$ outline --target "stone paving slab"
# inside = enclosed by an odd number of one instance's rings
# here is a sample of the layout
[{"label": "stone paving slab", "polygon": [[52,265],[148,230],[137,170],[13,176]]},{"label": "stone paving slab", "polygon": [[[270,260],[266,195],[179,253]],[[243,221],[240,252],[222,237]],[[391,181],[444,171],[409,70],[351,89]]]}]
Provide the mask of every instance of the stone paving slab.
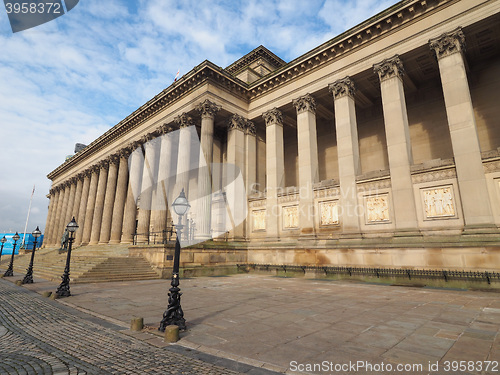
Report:
[{"label": "stone paving slab", "polygon": [[[182,302],[188,329],[175,346],[242,363],[261,370],[268,369],[284,373],[341,374],[383,373],[420,374],[500,374],[500,365],[487,371],[479,370],[478,363],[469,371],[454,371],[446,368],[446,361],[489,361],[500,361],[500,293],[391,286],[335,281],[282,278],[251,274],[226,277],[204,277],[181,280]],[[93,284],[75,284],[71,286],[72,296],[55,302],[77,307],[122,329],[129,326],[131,318],[139,316],[144,318],[146,335],[130,335],[159,346],[162,340],[156,331],[167,303],[169,280],[146,280],[142,281]],[[306,371],[306,365],[326,363],[341,365],[358,361],[374,364],[420,365],[424,367],[385,372],[350,368],[330,371],[316,370]],[[40,293],[46,290],[55,290],[57,284],[35,278],[35,284],[23,287]]]},{"label": "stone paving slab", "polygon": [[110,321],[84,313],[58,301],[52,301],[28,290],[23,287],[14,285],[2,279],[0,283],[0,374],[93,374],[97,375],[116,374],[202,374],[225,375],[241,373],[259,375],[277,374],[272,371],[175,345],[165,344],[161,338],[143,333],[125,335],[123,324],[118,325]]}]

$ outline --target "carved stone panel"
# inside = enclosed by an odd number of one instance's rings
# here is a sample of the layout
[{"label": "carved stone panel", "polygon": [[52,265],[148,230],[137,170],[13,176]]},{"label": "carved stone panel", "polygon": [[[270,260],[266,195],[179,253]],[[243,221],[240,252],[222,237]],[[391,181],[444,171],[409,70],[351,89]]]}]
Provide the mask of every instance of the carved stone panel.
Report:
[{"label": "carved stone panel", "polygon": [[424,209],[424,215],[425,219],[434,219],[456,217],[456,211],[455,206],[452,186],[442,186],[424,189],[420,189],[423,197]]},{"label": "carved stone panel", "polygon": [[365,200],[366,220],[367,224],[390,223],[389,205],[388,194],[381,194],[379,195],[365,196]]},{"label": "carved stone panel", "polygon": [[324,201],[319,203],[320,222],[320,226],[339,225],[338,208],[338,200],[332,200],[330,201]]},{"label": "carved stone panel", "polygon": [[298,208],[297,204],[292,206],[284,206],[282,209],[282,217],[283,229],[294,229],[298,228]]},{"label": "carved stone panel", "polygon": [[253,224],[253,231],[265,231],[266,227],[266,210],[254,210],[253,212],[252,210]]}]

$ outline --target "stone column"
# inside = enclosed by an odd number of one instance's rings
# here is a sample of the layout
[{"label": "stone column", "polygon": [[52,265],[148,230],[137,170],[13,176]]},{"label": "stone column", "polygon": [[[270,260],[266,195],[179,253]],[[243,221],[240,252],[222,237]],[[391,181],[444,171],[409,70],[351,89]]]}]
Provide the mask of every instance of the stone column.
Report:
[{"label": "stone column", "polygon": [[73,208],[75,199],[76,187],[76,178],[71,178],[69,181],[69,192],[68,205],[66,211],[65,220],[63,224],[64,229],[67,225],[71,220],[73,216]]},{"label": "stone column", "polygon": [[213,159],[214,125],[215,115],[222,108],[207,99],[198,105],[196,109],[201,113],[201,150],[198,174],[198,200],[196,220],[196,238],[204,241],[211,238],[211,234],[210,230],[211,224],[212,184],[211,166]]},{"label": "stone column", "polygon": [[53,219],[55,210],[56,203],[56,193],[55,189],[51,188],[49,192],[49,205],[46,223],[44,233],[44,240],[43,247],[46,247],[51,244],[51,240],[50,236],[53,223]]},{"label": "stone column", "polygon": [[57,237],[56,243],[60,243],[61,238],[64,232],[64,230],[68,222],[66,222],[66,217],[70,192],[70,186],[69,181],[65,181],[63,184],[63,189],[64,189],[62,197],[62,203],[58,220],[56,235]]},{"label": "stone column", "polygon": [[[75,195],[72,212],[71,216],[73,217],[74,216],[76,221],[78,219],[83,189],[83,181],[84,177],[83,173],[79,173],[75,178],[76,178],[76,188]],[[78,222],[76,224],[80,225]]]},{"label": "stone column", "polygon": [[84,228],[83,229],[82,236],[81,245],[85,245],[89,244],[91,237],[95,207],[97,191],[98,187],[99,173],[100,169],[99,165],[94,165],[96,166],[91,167],[89,171],[91,173],[89,190],[88,197],[88,201],[86,207]]},{"label": "stone column", "polygon": [[412,161],[412,155],[407,113],[402,78],[404,72],[402,62],[397,55],[374,65],[374,71],[378,74],[380,81],[389,162],[391,179],[392,197],[394,208],[396,231],[403,235],[414,235],[418,233],[418,226],[410,168]]},{"label": "stone column", "polygon": [[79,225],[79,229],[75,232],[75,236],[74,245],[76,246],[81,245],[84,231],[87,207],[89,198],[90,180],[92,173],[93,172],[89,169],[82,173],[83,179],[83,184],[82,189],[81,196],[80,200],[75,202],[79,202],[80,207],[78,212],[77,223]]},{"label": "stone column", "polygon": [[298,160],[299,184],[299,224],[301,236],[309,237],[315,235],[315,230],[314,219],[315,215],[314,210],[314,197],[313,184],[319,180],[316,122],[316,104],[314,98],[309,94],[307,94],[293,101],[293,105],[296,107],[297,113]]},{"label": "stone column", "polygon": [[102,160],[99,164],[100,169],[99,174],[98,185],[96,195],[94,214],[93,216],[91,234],[89,245],[93,245],[99,242],[100,231],[102,223],[103,216],[104,203],[106,192],[106,188],[108,175],[109,165],[109,159],[105,159],[107,160]]},{"label": "stone column", "polygon": [[256,127],[253,122],[247,120],[245,126],[245,174],[246,192],[249,196],[253,191],[258,190],[255,186],[257,179],[257,146]]},{"label": "stone column", "polygon": [[119,151],[119,164],[115,198],[113,207],[110,239],[109,244],[119,244],[121,239],[125,204],[127,195],[128,183],[128,158],[132,150],[128,146]]},{"label": "stone column", "polygon": [[109,170],[107,178],[105,197],[103,207],[102,219],[102,223],[100,229],[99,240],[99,244],[107,244],[110,240],[113,209],[115,198],[116,189],[118,172],[118,164],[120,160],[118,155],[114,154],[109,157]]},{"label": "stone column", "polygon": [[[180,194],[183,188],[188,201],[191,199],[189,189],[189,172],[190,172],[192,152],[191,147],[191,133],[189,127],[194,125],[192,118],[185,113],[183,113],[175,118],[175,122],[178,124],[180,129],[179,134],[177,166],[176,181],[172,196],[175,200]],[[187,231],[186,232],[187,215],[183,215],[183,226],[184,224],[183,238]],[[178,221],[177,217],[172,218],[177,226]]]},{"label": "stone column", "polygon": [[460,28],[429,41],[430,47],[436,54],[438,61],[453,151],[457,176],[465,222],[465,230],[477,227],[495,227],[482,163],[480,147],[474,113],[463,55],[465,38]]},{"label": "stone column", "polygon": [[122,227],[123,227],[121,242],[126,244],[133,243],[133,239],[136,232],[137,205],[136,203],[141,191],[144,157],[142,150],[141,143],[139,142],[132,142],[129,147],[133,150],[128,160],[129,170],[129,181],[126,202]]},{"label": "stone column", "polygon": [[55,188],[57,192],[57,196],[56,197],[57,201],[57,205],[54,207],[55,209],[53,220],[52,229],[51,227],[50,244],[55,246],[58,242],[60,238],[58,239],[59,229],[58,225],[59,223],[60,218],[62,209],[62,204],[64,192],[64,190],[63,186],[59,185],[55,187]]},{"label": "stone column", "polygon": [[234,229],[230,231],[230,238],[236,240],[242,240],[244,237],[244,223],[236,224],[235,219],[239,216],[238,214],[246,211],[246,194],[236,190],[237,186],[233,182],[238,176],[239,171],[244,179],[245,173],[245,133],[247,120],[235,113],[229,120],[228,124],[227,147],[227,163],[237,167],[236,169],[230,165],[226,172],[224,186],[225,186],[227,202],[229,206],[231,225]]},{"label": "stone column", "polygon": [[330,92],[334,95],[335,120],[338,158],[338,165],[341,195],[341,200],[340,204],[341,210],[340,220],[342,227],[343,234],[360,234],[360,223],[356,208],[358,204],[356,179],[356,175],[360,172],[360,159],[354,96],[354,85],[350,77],[345,77],[329,85]]},{"label": "stone column", "polygon": [[160,139],[158,138],[156,133],[150,133],[145,136],[142,139],[144,150],[144,159],[140,198],[139,203],[137,238],[137,243],[147,243],[149,240],[152,206],[154,192],[158,178],[158,161],[160,152],[159,148],[160,144]]},{"label": "stone column", "polygon": [[283,189],[285,173],[284,168],[284,150],[283,127],[283,122],[282,113],[276,107],[262,114],[266,124],[266,215],[266,235],[269,240],[279,240],[279,220],[278,193]]},{"label": "stone column", "polygon": [[[156,208],[152,216],[155,229],[156,228],[164,234],[167,228],[168,212],[168,206],[169,200],[173,199],[172,195],[172,191],[175,181],[175,166],[177,162],[178,148],[178,143],[176,137],[176,133],[171,133],[174,129],[174,128],[166,124],[159,129],[163,135],[160,138],[160,153],[158,169],[158,182],[155,197],[155,201],[152,206]],[[156,239],[161,240],[162,236]]]}]

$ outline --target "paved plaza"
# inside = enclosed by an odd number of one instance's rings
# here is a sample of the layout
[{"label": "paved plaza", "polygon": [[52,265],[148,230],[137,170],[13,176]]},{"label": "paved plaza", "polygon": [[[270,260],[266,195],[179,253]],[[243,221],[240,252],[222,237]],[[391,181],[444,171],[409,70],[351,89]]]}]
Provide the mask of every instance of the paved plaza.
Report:
[{"label": "paved plaza", "polygon": [[[188,327],[176,345],[165,343],[157,328],[166,305],[169,280],[157,280],[71,285],[72,297],[51,301],[34,292],[54,291],[58,284],[35,278],[35,284],[17,287],[6,280],[1,280],[0,354],[4,370],[24,362],[42,369],[52,367],[52,371],[30,373],[118,373],[228,374],[240,371],[253,374],[278,372],[285,373],[343,374],[384,373],[407,374],[500,374],[500,293],[390,286],[342,281],[314,280],[247,274],[227,277],[204,277],[181,280],[182,303]],[[132,317],[143,317],[146,327],[141,333],[128,330]]]}]

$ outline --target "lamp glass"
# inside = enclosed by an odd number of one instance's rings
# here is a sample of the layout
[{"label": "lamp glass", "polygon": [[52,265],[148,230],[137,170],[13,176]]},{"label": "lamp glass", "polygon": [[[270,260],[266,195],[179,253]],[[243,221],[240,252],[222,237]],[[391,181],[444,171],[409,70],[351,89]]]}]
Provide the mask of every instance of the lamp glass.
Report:
[{"label": "lamp glass", "polygon": [[172,205],[174,210],[176,214],[181,216],[185,214],[188,210],[190,207],[189,203],[185,196],[184,192],[183,188],[180,194],[174,201]]},{"label": "lamp glass", "polygon": [[36,238],[40,237],[41,235],[41,230],[40,232],[38,225],[35,230],[32,232],[32,236]]},{"label": "lamp glass", "polygon": [[16,234],[11,238],[15,241],[18,241],[20,238],[19,234],[16,232]]},{"label": "lamp glass", "polygon": [[0,242],[3,244],[4,244],[8,241],[7,240],[5,236],[1,239],[0,238]]},{"label": "lamp glass", "polygon": [[66,227],[69,232],[74,233],[79,227],[75,220],[74,216],[70,222],[71,223],[68,223],[67,227]]}]

